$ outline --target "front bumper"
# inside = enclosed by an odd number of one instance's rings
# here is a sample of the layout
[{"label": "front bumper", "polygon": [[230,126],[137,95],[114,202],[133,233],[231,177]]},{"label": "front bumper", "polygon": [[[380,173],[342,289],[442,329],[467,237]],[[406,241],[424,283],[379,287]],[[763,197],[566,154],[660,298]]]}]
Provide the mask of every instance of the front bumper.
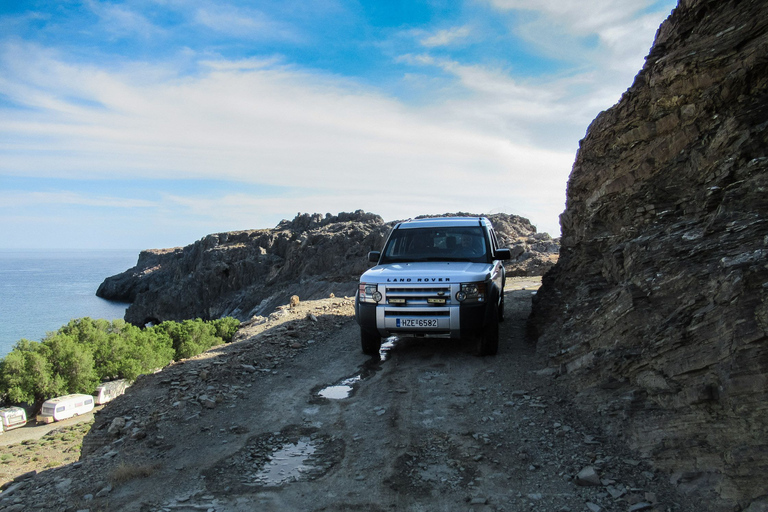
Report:
[{"label": "front bumper", "polygon": [[[488,303],[479,303],[445,307],[395,307],[379,304],[362,303],[356,301],[356,320],[362,329],[371,332],[377,332],[383,337],[395,335],[453,338],[465,338],[478,332],[485,325]],[[407,324],[423,324],[420,326],[407,326]],[[435,325],[423,326],[428,323],[434,323]]]}]

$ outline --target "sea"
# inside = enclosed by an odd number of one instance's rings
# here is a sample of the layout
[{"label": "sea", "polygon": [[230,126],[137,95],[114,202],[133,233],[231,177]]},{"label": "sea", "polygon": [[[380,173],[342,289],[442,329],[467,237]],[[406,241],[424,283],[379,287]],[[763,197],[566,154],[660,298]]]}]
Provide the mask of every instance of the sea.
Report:
[{"label": "sea", "polygon": [[104,300],[95,295],[97,288],[105,278],[122,272],[136,265],[140,250],[0,250],[0,359],[10,352],[17,341],[23,338],[34,341],[41,341],[48,333],[56,331],[72,319],[85,317],[109,319],[122,319],[129,304]]}]

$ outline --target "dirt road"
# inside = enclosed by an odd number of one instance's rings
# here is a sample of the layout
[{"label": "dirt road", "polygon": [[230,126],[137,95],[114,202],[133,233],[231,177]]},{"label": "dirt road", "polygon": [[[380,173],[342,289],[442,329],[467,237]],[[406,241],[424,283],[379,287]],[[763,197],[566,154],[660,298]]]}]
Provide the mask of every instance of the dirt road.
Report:
[{"label": "dirt road", "polygon": [[0,437],[0,446],[4,446],[19,443],[23,441],[39,439],[52,430],[81,423],[93,421],[94,413],[102,408],[97,406],[94,411],[65,420],[48,424],[37,424],[32,420],[28,422],[26,426],[4,432]]},{"label": "dirt road", "polygon": [[[518,279],[506,295],[506,320],[502,325],[498,356],[477,358],[470,344],[440,340],[390,339],[383,348],[381,360],[370,359],[360,352],[358,328],[351,317],[348,300],[325,325],[323,314],[311,322],[269,327],[251,340],[230,345],[217,356],[176,366],[133,387],[129,397],[109,405],[93,427],[104,435],[117,417],[132,423],[139,417],[151,418],[119,437],[104,437],[101,447],[74,468],[63,468],[34,479],[40,497],[64,479],[79,507],[99,510],[238,511],[510,511],[693,510],[665,483],[666,479],[616,444],[601,437],[597,418],[582,418],[564,400],[523,335],[534,283]],[[278,358],[276,347],[294,352]],[[158,406],[147,410],[148,401]]]}]

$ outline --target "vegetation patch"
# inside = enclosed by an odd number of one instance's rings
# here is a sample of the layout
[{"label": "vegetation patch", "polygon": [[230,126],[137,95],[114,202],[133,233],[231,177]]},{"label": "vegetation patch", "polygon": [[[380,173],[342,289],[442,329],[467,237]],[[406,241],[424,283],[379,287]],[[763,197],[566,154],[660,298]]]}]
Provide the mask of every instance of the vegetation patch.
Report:
[{"label": "vegetation patch", "polygon": [[[84,436],[90,431],[93,421],[79,423],[49,432],[39,440],[27,440],[14,444],[2,446],[2,455],[0,455],[0,485],[12,480],[19,475],[33,471],[41,471],[77,462],[80,457],[80,450]],[[53,438],[60,435],[66,436],[66,440]]]},{"label": "vegetation patch", "polygon": [[240,324],[239,320],[229,317],[207,322],[200,319],[179,322],[167,321],[152,327],[140,328],[121,320],[108,321],[86,318],[72,320],[56,332],[48,334],[40,343],[24,339],[18,341],[11,352],[0,361],[0,401],[7,404],[30,403],[40,404],[46,399],[73,393],[92,394],[99,382],[120,378],[132,381],[140,375],[165,366],[172,361],[192,357],[214,346],[231,341]]}]

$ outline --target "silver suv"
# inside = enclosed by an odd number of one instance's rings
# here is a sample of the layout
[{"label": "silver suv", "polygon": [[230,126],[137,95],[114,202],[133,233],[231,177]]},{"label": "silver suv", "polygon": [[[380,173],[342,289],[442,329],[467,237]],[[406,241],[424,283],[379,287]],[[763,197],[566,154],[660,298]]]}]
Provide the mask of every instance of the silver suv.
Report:
[{"label": "silver suv", "polygon": [[491,355],[498,353],[499,322],[503,320],[505,272],[502,261],[511,257],[509,249],[501,248],[490,221],[484,217],[443,217],[412,220],[399,223],[393,228],[382,250],[369,252],[369,260],[378,264],[361,275],[355,302],[356,321],[360,325],[362,351],[367,354],[378,355],[382,338],[394,335],[423,337],[476,338],[478,354]]}]

